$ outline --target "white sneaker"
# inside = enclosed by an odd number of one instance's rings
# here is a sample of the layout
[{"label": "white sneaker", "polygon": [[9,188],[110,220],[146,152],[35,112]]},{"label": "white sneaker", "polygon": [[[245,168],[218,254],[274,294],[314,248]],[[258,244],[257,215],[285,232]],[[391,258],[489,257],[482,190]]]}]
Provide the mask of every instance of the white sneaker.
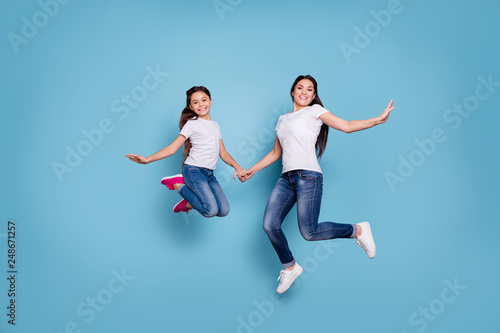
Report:
[{"label": "white sneaker", "polygon": [[280,275],[277,281],[280,281],[279,285],[277,289],[277,292],[281,294],[283,293],[290,288],[291,285],[298,276],[303,272],[303,268],[300,265],[296,264],[294,269],[289,271],[285,270],[281,270]]},{"label": "white sneaker", "polygon": [[357,225],[361,226],[362,232],[360,236],[356,237],[357,244],[365,250],[369,258],[372,259],[375,257],[376,252],[376,248],[374,240],[372,234],[369,222],[362,222]]}]

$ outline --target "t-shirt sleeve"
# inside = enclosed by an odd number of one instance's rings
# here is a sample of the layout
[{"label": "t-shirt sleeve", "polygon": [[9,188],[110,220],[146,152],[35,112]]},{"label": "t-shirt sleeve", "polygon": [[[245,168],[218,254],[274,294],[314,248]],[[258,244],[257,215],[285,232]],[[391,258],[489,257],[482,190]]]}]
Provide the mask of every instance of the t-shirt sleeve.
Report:
[{"label": "t-shirt sleeve", "polygon": [[217,139],[221,140],[222,138],[220,127],[218,123],[216,122],[214,122],[217,128],[218,132],[218,136],[219,138]]},{"label": "t-shirt sleeve", "polygon": [[282,119],[282,116],[280,116],[278,120],[278,122],[276,126],[275,130],[277,133],[277,130]]},{"label": "t-shirt sleeve", "polygon": [[184,136],[187,139],[189,139],[193,133],[194,129],[193,123],[189,121],[187,121],[185,125],[182,128],[180,132],[180,134]]},{"label": "t-shirt sleeve", "polygon": [[329,111],[320,105],[319,104],[315,104],[311,107],[311,111],[315,118],[317,119],[323,114]]}]

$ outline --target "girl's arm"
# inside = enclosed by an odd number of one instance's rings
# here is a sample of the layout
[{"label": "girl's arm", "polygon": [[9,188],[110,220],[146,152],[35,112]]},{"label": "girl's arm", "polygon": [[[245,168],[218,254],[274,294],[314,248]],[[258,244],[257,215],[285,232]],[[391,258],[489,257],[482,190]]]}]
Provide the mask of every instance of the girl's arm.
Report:
[{"label": "girl's arm", "polygon": [[263,159],[258,162],[253,166],[246,171],[240,179],[241,181],[245,181],[252,177],[255,173],[263,169],[277,161],[281,157],[282,153],[282,148],[278,138],[276,137],[275,143],[273,148]]},{"label": "girl's arm", "polygon": [[233,179],[239,178],[244,171],[245,171],[232,157],[226,150],[224,145],[222,139],[220,139],[219,144],[219,155],[223,161],[227,164],[231,166],[235,169],[235,173],[233,175]]},{"label": "girl's arm", "polygon": [[319,118],[322,122],[335,129],[342,131],[346,133],[350,133],[363,130],[386,122],[389,116],[390,111],[394,109],[393,102],[392,99],[389,104],[382,114],[377,117],[364,120],[359,120],[347,121],[335,116],[331,113],[327,112],[319,116]]},{"label": "girl's arm", "polygon": [[179,135],[170,145],[162,149],[156,153],[148,157],[144,157],[139,155],[134,154],[130,154],[124,155],[131,160],[137,163],[143,164],[147,164],[167,157],[173,155],[182,145],[186,140],[186,139],[183,135]]}]

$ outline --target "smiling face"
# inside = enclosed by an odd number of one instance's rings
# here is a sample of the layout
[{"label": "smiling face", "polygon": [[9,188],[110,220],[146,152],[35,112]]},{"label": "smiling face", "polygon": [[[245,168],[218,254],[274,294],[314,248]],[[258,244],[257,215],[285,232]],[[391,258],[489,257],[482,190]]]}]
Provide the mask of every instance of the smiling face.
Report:
[{"label": "smiling face", "polygon": [[294,104],[299,107],[302,108],[310,105],[316,95],[314,87],[313,82],[307,79],[303,79],[298,81],[296,85],[291,94],[293,98]]},{"label": "smiling face", "polygon": [[205,92],[201,91],[197,91],[191,95],[191,98],[189,106],[191,110],[192,110],[199,116],[197,117],[204,118],[209,117],[210,113],[210,108],[212,104],[212,100],[211,99]]}]

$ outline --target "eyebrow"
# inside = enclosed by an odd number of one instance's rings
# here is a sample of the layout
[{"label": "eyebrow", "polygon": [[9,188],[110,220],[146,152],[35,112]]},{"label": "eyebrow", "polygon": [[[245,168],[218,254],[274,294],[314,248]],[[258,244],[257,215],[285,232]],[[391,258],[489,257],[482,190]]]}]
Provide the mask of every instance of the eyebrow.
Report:
[{"label": "eyebrow", "polygon": [[297,85],[300,87],[313,88],[313,86],[312,85],[304,86],[301,84]]},{"label": "eyebrow", "polygon": [[[198,101],[198,99],[195,99],[191,100],[191,103],[197,101]],[[203,100],[208,98],[207,97],[203,97],[199,100]]]}]

